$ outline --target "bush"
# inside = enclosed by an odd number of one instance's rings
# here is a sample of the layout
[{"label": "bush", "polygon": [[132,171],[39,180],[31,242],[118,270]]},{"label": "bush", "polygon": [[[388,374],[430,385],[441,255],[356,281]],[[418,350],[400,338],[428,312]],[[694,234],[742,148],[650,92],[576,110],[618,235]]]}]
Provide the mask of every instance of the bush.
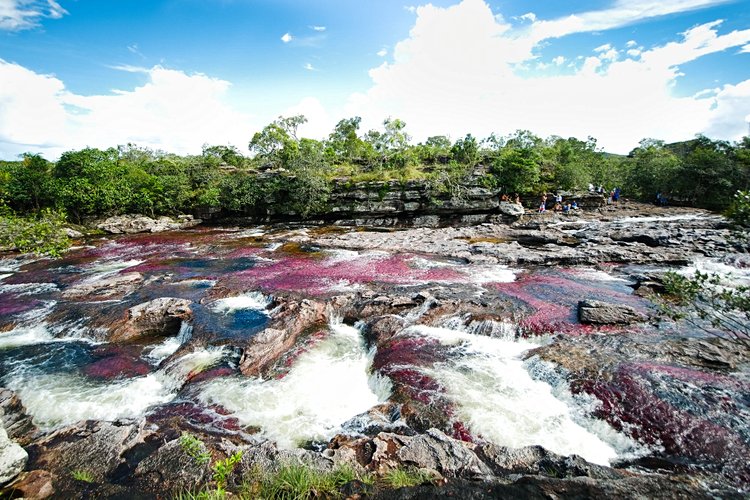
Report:
[{"label": "bush", "polygon": [[745,227],[750,227],[750,191],[737,191],[734,196],[734,199],[726,215],[737,225]]},{"label": "bush", "polygon": [[64,230],[65,216],[61,213],[46,209],[35,216],[20,217],[9,211],[0,214],[0,249],[15,250],[24,253],[46,254],[52,256],[58,256],[70,246],[70,241]]}]

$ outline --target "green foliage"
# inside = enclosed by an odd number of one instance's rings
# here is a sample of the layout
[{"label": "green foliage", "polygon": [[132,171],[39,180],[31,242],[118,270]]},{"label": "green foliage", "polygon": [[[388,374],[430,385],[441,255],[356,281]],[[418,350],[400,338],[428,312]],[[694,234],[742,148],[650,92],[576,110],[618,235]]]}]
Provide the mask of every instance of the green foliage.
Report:
[{"label": "green foliage", "polygon": [[688,277],[672,272],[666,274],[664,282],[668,295],[662,298],[660,306],[662,313],[674,320],[684,320],[707,333],[729,339],[750,348],[750,286],[730,286],[720,275],[696,272],[694,276]]},{"label": "green foliage", "polygon": [[179,443],[183,451],[200,464],[205,464],[211,461],[211,456],[202,441],[190,433],[183,432],[183,433],[179,439]]},{"label": "green foliage", "polygon": [[74,480],[89,483],[94,483],[94,477],[91,472],[84,470],[79,469],[71,471],[71,476]]},{"label": "green foliage", "polygon": [[70,246],[70,241],[64,230],[65,218],[63,214],[49,209],[45,209],[37,214],[24,217],[18,216],[7,210],[0,213],[0,249],[16,250],[23,253],[29,253],[44,254],[52,256],[58,256]]},{"label": "green foliage", "polygon": [[221,491],[225,489],[228,477],[234,470],[235,466],[242,460],[242,451],[240,450],[223,460],[219,460],[212,465],[213,475],[213,479],[216,485],[217,490]]},{"label": "green foliage", "polygon": [[385,483],[394,488],[398,488],[416,486],[435,480],[435,476],[430,472],[422,469],[406,468],[399,467],[399,468],[389,470],[384,476]]},{"label": "green foliage", "polygon": [[256,468],[250,480],[244,484],[240,497],[249,498],[300,500],[316,497],[337,497],[341,487],[355,480],[371,486],[375,478],[369,474],[361,474],[354,470],[351,466],[343,465],[327,472],[318,470],[306,464],[296,463],[283,463],[275,471],[264,472]]},{"label": "green foliage", "polygon": [[750,226],[750,191],[737,191],[734,196],[734,199],[727,213],[727,215],[735,224],[746,228]]}]

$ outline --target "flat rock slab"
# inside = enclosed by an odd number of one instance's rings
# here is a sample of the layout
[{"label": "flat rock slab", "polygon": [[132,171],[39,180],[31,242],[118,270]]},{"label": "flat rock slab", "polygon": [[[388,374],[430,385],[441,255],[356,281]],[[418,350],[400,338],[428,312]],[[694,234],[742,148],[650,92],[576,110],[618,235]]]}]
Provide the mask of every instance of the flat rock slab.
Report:
[{"label": "flat rock slab", "polygon": [[630,324],[644,321],[646,317],[633,308],[627,305],[615,304],[600,301],[590,300],[583,300],[578,302],[578,313],[579,321],[584,324],[597,324],[601,325],[618,324]]}]

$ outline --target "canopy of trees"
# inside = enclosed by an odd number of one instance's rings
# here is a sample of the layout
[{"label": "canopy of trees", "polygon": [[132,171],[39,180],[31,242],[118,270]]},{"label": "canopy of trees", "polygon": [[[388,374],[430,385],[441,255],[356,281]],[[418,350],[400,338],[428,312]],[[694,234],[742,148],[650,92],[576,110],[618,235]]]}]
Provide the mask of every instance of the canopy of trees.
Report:
[{"label": "canopy of trees", "polygon": [[56,163],[29,152],[18,161],[0,162],[0,208],[17,213],[36,213],[50,208],[78,223],[87,217],[137,212],[152,215],[221,211],[227,214],[265,215],[280,207],[301,217],[324,212],[333,186],[362,181],[399,180],[421,180],[429,184],[436,194],[460,196],[470,179],[500,192],[530,195],[559,190],[585,190],[591,184],[609,189],[619,186],[632,199],[653,200],[657,192],[674,202],[723,210],[732,202],[735,191],[750,189],[750,137],[734,144],[702,137],[672,145],[646,138],[627,156],[611,155],[599,150],[595,139],[564,138],[555,136],[543,139],[526,130],[503,137],[493,136],[480,140],[469,134],[454,141],[444,136],[431,137],[422,143],[412,144],[403,120],[387,118],[380,129],[361,133],[359,116],[341,120],[325,141],[298,137],[298,128],[306,122],[305,116],[280,117],[251,138],[247,157],[232,146],[204,146],[201,155],[183,156],[126,145],[105,150],[90,148],[64,153]]}]

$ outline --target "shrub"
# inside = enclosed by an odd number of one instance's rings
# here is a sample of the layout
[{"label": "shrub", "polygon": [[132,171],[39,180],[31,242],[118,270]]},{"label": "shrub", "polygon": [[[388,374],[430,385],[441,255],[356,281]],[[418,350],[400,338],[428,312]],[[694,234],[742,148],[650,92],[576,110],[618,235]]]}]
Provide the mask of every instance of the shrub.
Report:
[{"label": "shrub", "polygon": [[8,211],[0,214],[0,248],[15,250],[24,253],[46,254],[53,256],[58,256],[70,246],[70,241],[64,230],[65,216],[61,213],[46,209],[35,216],[20,217]]}]

